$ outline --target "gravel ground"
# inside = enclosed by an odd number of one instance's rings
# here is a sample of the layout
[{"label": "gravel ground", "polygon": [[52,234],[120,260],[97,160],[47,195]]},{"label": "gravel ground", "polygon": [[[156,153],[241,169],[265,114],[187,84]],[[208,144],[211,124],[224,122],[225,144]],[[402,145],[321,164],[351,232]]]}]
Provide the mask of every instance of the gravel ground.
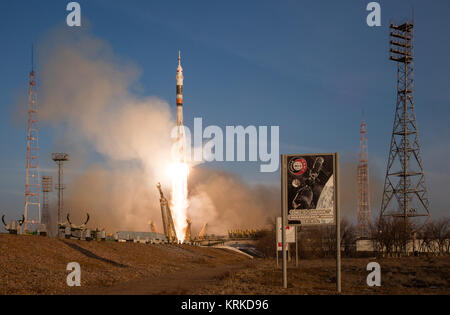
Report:
[{"label": "gravel ground", "polygon": [[180,272],[192,273],[201,270],[227,266],[245,266],[249,259],[241,255],[223,250],[190,246],[172,245],[151,245],[127,243],[70,241],[32,236],[22,236],[0,235],[0,294],[72,294],[78,288],[69,288],[66,283],[66,278],[69,273],[66,269],[68,262],[79,262],[81,269],[82,289],[106,288],[132,281],[147,278],[156,279]]}]

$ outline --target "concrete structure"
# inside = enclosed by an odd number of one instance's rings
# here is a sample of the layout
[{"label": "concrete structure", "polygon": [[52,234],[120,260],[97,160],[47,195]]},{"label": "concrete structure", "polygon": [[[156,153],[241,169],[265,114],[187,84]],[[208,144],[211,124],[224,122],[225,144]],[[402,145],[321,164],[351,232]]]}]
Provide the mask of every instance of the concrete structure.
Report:
[{"label": "concrete structure", "polygon": [[367,239],[360,239],[356,241],[356,251],[359,252],[374,252],[375,250],[375,245],[373,240]]}]

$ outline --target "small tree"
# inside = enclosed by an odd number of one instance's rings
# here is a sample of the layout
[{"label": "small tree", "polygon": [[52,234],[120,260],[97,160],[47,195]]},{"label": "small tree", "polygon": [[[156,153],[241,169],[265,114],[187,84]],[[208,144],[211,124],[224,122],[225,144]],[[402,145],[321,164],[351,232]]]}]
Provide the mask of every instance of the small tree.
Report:
[{"label": "small tree", "polygon": [[353,253],[355,248],[354,246],[356,242],[356,229],[354,225],[350,223],[347,219],[343,219],[341,222],[341,244],[344,248],[344,254],[347,256],[351,256]]},{"label": "small tree", "polygon": [[423,230],[422,236],[427,245],[428,250],[435,252],[437,248],[437,253],[443,255],[449,253],[450,226],[450,218],[440,218],[442,219],[431,221],[425,226]]},{"label": "small tree", "polygon": [[267,223],[271,227],[268,229],[259,231],[258,240],[256,243],[255,247],[260,251],[267,257],[275,257],[277,248],[276,247],[276,224],[274,220],[270,218],[269,218]]}]

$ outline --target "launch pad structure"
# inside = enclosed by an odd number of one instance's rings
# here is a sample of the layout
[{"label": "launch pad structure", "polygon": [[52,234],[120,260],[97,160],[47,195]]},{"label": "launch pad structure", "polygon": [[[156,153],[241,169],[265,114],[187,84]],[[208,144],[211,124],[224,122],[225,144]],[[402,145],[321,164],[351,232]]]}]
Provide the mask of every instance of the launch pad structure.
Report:
[{"label": "launch pad structure", "polygon": [[385,182],[380,215],[403,219],[405,231],[412,219],[425,218],[424,224],[430,216],[430,209],[427,189],[425,179],[421,148],[419,142],[419,135],[416,118],[414,99],[414,20],[400,25],[390,24],[390,60],[397,63],[397,102]]},{"label": "launch pad structure", "polygon": [[177,243],[178,241],[174,224],[169,204],[163,193],[162,188],[160,183],[158,183],[157,187],[159,191],[160,195],[160,201],[164,234],[169,242],[173,243]]}]

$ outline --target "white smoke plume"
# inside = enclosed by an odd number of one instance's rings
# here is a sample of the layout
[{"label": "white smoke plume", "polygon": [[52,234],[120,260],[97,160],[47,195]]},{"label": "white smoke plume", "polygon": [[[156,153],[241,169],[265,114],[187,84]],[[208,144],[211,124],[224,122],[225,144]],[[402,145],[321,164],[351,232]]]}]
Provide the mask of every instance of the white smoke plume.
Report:
[{"label": "white smoke plume", "polygon": [[[71,213],[74,223],[82,220],[86,212],[90,213],[92,219],[89,225],[93,227],[106,228],[109,233],[121,230],[148,231],[147,221],[153,220],[162,232],[159,198],[156,184],[161,181],[168,199],[170,183],[166,170],[170,161],[172,140],[169,134],[175,124],[172,118],[171,109],[167,102],[156,97],[142,97],[133,92],[140,74],[137,66],[124,63],[113,53],[111,47],[103,41],[88,34],[56,31],[40,46],[40,117],[42,122],[64,132],[53,148],[54,152],[67,150],[73,160],[65,165],[67,171],[72,167],[84,170],[76,177],[66,177],[65,209]],[[223,233],[232,228],[253,228],[264,225],[268,216],[278,212],[279,202],[266,203],[270,195],[279,196],[277,190],[268,192],[247,185],[230,174],[205,171],[195,167],[191,181],[191,206],[189,213],[193,223],[193,232],[198,231],[203,223],[208,222],[210,227],[209,233]],[[84,152],[97,152],[103,161],[94,161]],[[68,142],[74,146],[67,147]]]}]

